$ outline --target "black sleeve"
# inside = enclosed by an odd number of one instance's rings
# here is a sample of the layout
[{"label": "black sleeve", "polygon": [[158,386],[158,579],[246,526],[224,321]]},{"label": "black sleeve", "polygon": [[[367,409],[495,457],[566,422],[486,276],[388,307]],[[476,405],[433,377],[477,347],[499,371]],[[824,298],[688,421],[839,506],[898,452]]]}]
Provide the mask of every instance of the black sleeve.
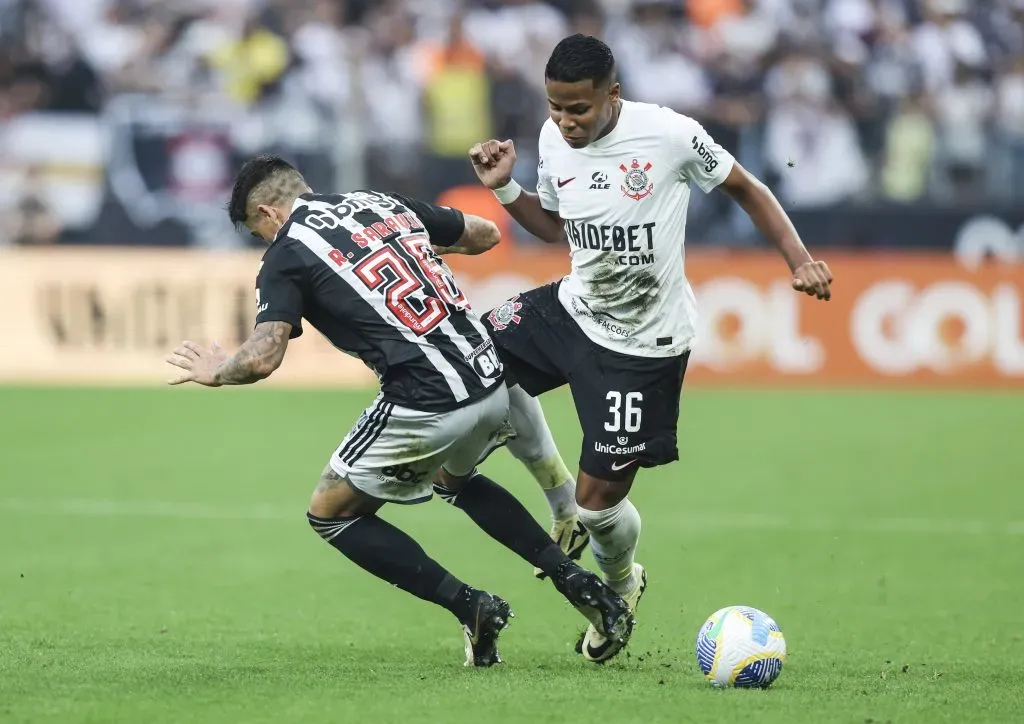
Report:
[{"label": "black sleeve", "polygon": [[465,229],[465,221],[463,213],[458,209],[431,204],[395,193],[387,193],[392,197],[412,211],[423,223],[432,243],[438,246],[452,246],[460,239]]},{"label": "black sleeve", "polygon": [[[307,271],[305,265],[295,251],[286,246],[271,248],[265,256],[256,280],[256,293],[257,309],[256,324],[273,321],[281,321],[289,323],[292,327],[290,338],[295,338],[302,334],[301,318],[303,313],[303,291]],[[283,244],[282,239],[275,244]]]}]

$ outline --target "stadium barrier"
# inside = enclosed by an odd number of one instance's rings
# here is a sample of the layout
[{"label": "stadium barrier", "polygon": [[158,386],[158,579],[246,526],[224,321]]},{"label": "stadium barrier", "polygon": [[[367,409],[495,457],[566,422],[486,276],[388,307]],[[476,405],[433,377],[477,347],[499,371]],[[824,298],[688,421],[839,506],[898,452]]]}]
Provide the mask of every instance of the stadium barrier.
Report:
[{"label": "stadium barrier", "polygon": [[[949,257],[912,254],[832,255],[828,259],[836,278],[833,301],[824,304],[792,291],[783,262],[771,254],[693,252],[687,260],[687,272],[696,290],[702,323],[689,377],[693,384],[898,386],[1024,388],[1024,331],[1021,320],[1024,291],[1024,265],[989,265],[971,271]],[[254,283],[261,253],[146,249],[56,248],[0,251],[0,285],[5,299],[0,309],[0,332],[5,341],[0,359],[0,383],[162,384],[174,370],[163,362],[165,354],[183,339],[214,340],[231,349],[248,335],[255,313]],[[565,250],[498,249],[493,255],[449,258],[465,293],[480,312],[521,291],[558,278],[569,268]],[[310,328],[292,344],[283,367],[265,385],[346,386],[373,384],[373,375],[357,360],[340,354]]]}]

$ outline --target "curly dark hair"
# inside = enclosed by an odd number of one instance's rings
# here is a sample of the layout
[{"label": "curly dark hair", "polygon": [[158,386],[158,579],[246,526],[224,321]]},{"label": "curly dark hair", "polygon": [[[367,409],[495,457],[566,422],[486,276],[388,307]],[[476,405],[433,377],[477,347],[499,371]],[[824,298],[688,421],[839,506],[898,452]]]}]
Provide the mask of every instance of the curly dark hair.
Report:
[{"label": "curly dark hair", "polygon": [[545,79],[559,82],[574,83],[591,79],[595,87],[612,83],[615,75],[615,59],[609,46],[596,37],[580,34],[575,34],[565,38],[558,43],[551,54],[545,68]]}]

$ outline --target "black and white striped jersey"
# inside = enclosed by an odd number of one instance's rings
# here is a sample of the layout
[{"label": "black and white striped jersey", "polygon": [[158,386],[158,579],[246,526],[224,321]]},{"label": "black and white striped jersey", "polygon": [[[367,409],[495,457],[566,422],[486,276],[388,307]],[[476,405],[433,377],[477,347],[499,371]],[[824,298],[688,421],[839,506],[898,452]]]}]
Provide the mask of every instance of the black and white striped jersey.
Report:
[{"label": "black and white striped jersey", "polygon": [[292,338],[301,335],[303,318],[340,350],[358,357],[379,375],[384,400],[415,410],[445,411],[466,405],[488,394],[503,378],[502,367],[489,336],[460,291],[447,265],[432,251],[431,245],[450,246],[461,237],[465,224],[462,212],[389,193],[361,191],[334,195],[305,194],[296,200],[291,216],[265,254],[257,280],[257,323],[281,320],[293,325]]}]

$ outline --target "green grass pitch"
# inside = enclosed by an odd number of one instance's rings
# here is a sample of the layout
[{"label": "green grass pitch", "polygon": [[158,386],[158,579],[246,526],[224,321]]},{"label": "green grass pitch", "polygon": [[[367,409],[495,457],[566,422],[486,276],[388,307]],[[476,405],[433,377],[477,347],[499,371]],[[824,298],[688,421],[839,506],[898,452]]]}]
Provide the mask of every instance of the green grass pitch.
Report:
[{"label": "green grass pitch", "polygon": [[[632,495],[645,520],[639,555],[651,578],[629,654],[604,667],[588,666],[571,649],[583,620],[522,563],[441,502],[384,511],[459,577],[507,597],[518,615],[502,640],[506,665],[480,671],[463,668],[460,629],[448,613],[418,601],[356,569],[312,532],[303,518],[309,494],[327,457],[373,393],[247,389],[75,390],[7,388],[0,398],[0,722],[556,722],[1020,722],[1024,694],[1024,396],[1005,394],[686,391],[683,400],[679,463],[641,475]],[[774,615],[786,634],[790,657],[776,685],[769,691],[713,691],[694,664],[694,635],[708,614],[729,603],[757,606]],[[543,400],[562,452],[574,469],[580,436],[569,396],[555,392]],[[485,465],[547,523],[541,492],[503,450]]]}]

